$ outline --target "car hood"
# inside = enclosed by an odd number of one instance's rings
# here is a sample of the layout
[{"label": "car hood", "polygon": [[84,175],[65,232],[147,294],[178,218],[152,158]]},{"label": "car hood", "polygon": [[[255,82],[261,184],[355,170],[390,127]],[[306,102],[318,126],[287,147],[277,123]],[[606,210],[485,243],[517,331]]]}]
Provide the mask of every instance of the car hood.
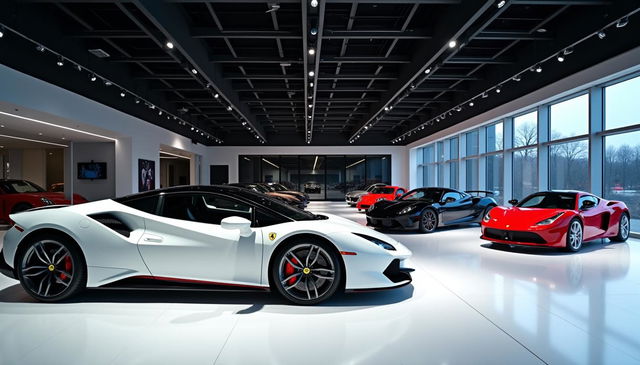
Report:
[{"label": "car hood", "polygon": [[496,225],[504,227],[509,224],[509,229],[526,229],[537,224],[539,222],[562,212],[568,212],[564,209],[551,209],[531,208],[509,207],[504,207],[501,206],[493,208],[490,212],[491,220],[490,225]]},{"label": "car hood", "polygon": [[420,209],[426,206],[431,205],[435,202],[431,201],[423,200],[418,201],[416,200],[397,200],[389,201],[385,200],[376,203],[374,209],[370,213],[374,213],[371,215],[380,216],[394,216],[399,215],[401,211],[408,207],[416,207],[416,209]]}]

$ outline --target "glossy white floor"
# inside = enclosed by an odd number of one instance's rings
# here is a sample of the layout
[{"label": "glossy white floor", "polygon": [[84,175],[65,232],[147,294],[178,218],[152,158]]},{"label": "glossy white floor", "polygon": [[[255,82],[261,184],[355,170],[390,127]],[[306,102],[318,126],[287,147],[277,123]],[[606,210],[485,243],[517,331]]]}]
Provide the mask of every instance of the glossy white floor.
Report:
[{"label": "glossy white floor", "polygon": [[[319,306],[311,307],[292,306],[271,295],[248,293],[90,291],[68,304],[43,304],[32,301],[14,280],[0,277],[0,364],[130,364],[135,363],[168,364],[489,364],[621,364],[640,363],[640,241],[634,240],[621,244],[611,244],[607,241],[590,243],[578,254],[529,249],[497,250],[478,239],[479,227],[473,226],[441,230],[433,234],[398,233],[393,235],[413,250],[416,269],[412,285],[393,291],[344,295]],[[310,210],[333,212],[364,224],[364,215],[339,203],[311,203]]]}]

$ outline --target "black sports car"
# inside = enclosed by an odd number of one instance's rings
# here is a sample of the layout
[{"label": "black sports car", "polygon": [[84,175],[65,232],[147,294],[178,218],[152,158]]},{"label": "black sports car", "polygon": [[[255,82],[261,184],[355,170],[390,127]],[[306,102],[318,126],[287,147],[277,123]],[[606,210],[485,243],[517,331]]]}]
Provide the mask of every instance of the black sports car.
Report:
[{"label": "black sports car", "polygon": [[[377,202],[367,210],[367,225],[378,228],[417,230],[424,233],[430,233],[440,226],[480,222],[486,212],[498,204],[492,197],[493,193],[486,191],[469,191],[465,192],[447,188],[436,188],[430,187],[414,189],[393,201],[382,200]],[[486,196],[478,196],[482,193]]]}]

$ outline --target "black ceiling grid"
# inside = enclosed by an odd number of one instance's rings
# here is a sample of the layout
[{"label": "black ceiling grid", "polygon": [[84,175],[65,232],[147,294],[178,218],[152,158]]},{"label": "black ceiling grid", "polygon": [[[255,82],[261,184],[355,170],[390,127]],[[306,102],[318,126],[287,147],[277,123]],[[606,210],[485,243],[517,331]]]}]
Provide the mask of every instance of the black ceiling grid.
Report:
[{"label": "black ceiling grid", "polygon": [[[104,0],[7,0],[0,5],[0,22],[101,74],[164,109],[181,116],[230,145],[343,145],[350,144],[372,145],[405,144],[508,101],[639,45],[636,20],[610,34],[604,40],[588,39],[585,45],[598,47],[599,52],[583,51],[578,45],[563,63],[549,64],[540,75],[524,75],[516,87],[506,83],[500,91],[451,116],[446,111],[496,85],[540,59],[544,59],[640,6],[639,0],[509,0],[505,1],[415,0],[317,0],[124,0],[115,2]],[[207,144],[215,144],[190,130],[158,116],[155,111],[118,96],[118,90],[89,82],[75,70],[57,67],[51,55],[38,54],[33,45],[5,36],[0,42],[0,62]],[[103,49],[109,56],[101,59],[89,53],[89,49]],[[425,128],[415,129],[441,115],[446,119]]]}]

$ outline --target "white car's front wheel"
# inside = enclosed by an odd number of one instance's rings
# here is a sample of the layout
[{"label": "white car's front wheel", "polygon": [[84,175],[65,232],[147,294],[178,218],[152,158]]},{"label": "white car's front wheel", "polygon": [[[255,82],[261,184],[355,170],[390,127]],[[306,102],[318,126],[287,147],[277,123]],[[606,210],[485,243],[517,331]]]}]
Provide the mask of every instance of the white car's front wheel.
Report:
[{"label": "white car's front wheel", "polygon": [[83,290],[86,284],[86,270],[83,257],[78,248],[66,238],[62,236],[45,234],[34,237],[28,241],[18,254],[16,272],[21,284],[28,294],[40,301],[53,302],[63,300]]},{"label": "white car's front wheel", "polygon": [[320,240],[305,239],[287,244],[277,253],[272,262],[271,274],[273,283],[280,294],[293,303],[304,305],[311,305],[319,303],[331,297],[339,287],[342,279],[342,269],[339,256],[329,244]]}]

